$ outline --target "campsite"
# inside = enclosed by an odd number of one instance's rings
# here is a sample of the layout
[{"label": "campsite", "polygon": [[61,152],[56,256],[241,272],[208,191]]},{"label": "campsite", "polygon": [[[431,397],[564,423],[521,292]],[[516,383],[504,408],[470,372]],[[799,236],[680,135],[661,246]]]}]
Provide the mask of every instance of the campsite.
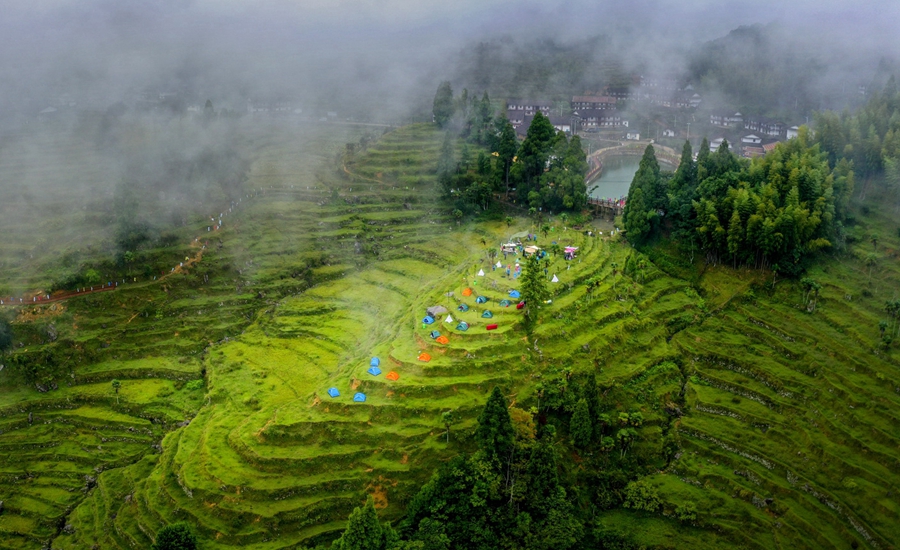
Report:
[{"label": "campsite", "polygon": [[[343,530],[350,512],[372,494],[381,519],[398,522],[415,492],[451,457],[473,451],[472,433],[493,387],[501,388],[517,418],[544,418],[557,424],[557,453],[573,480],[586,460],[632,465],[660,501],[657,513],[617,506],[597,512],[597,524],[643,545],[724,547],[755,541],[749,548],[810,547],[809,541],[863,540],[862,532],[884,548],[897,539],[896,504],[884,491],[900,482],[894,452],[897,440],[889,404],[896,400],[896,351],[873,353],[871,343],[887,288],[897,280],[897,266],[885,264],[869,297],[859,292],[868,274],[851,260],[833,260],[811,271],[823,287],[821,307],[813,316],[799,306],[804,294],[789,282],[764,291],[765,280],[754,272],[690,262],[664,249],[642,255],[618,235],[573,230],[555,216],[545,220],[554,230],[530,243],[540,254],[556,242],[562,252],[541,258],[549,299],[537,307],[534,327],[523,326],[522,244],[509,243],[509,232],[537,234],[528,215],[458,225],[441,204],[432,176],[442,135],[427,123],[390,130],[334,170],[302,170],[354,136],[342,129],[314,146],[287,130],[257,139],[247,187],[256,190],[227,220],[200,262],[167,277],[67,300],[62,311],[35,304],[23,326],[29,336],[16,361],[54,357],[57,389],[40,393],[3,370],[1,443],[16,451],[0,455],[7,482],[1,489],[0,546],[25,547],[50,538],[59,549],[148,547],[153,532],[174,521],[189,521],[210,548],[285,548],[331,541]],[[642,414],[629,447],[588,456],[570,443],[568,423],[556,420],[566,406],[561,390],[588,373],[595,375],[606,415]],[[888,228],[892,215],[876,206],[859,223]],[[182,248],[208,227],[206,214],[184,229]],[[697,520],[678,520],[674,509],[691,501]],[[900,248],[898,238],[884,229],[881,246]],[[503,250],[495,262],[484,253],[487,247]],[[455,420],[449,433],[441,417],[449,411]],[[59,335],[52,343],[45,335],[50,322]],[[868,494],[877,494],[875,508],[865,505]],[[45,468],[49,452],[59,466]]]}]

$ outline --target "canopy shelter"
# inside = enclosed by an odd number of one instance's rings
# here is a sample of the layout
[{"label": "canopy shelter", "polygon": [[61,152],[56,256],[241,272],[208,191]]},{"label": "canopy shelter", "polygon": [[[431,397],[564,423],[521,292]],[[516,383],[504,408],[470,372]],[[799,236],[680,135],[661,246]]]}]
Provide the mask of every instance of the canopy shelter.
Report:
[{"label": "canopy shelter", "polygon": [[496,330],[498,327],[498,325],[496,324],[489,324],[486,326],[486,330],[490,331],[492,330]]},{"label": "canopy shelter", "polygon": [[473,292],[473,291],[471,288],[467,287],[462,291],[462,295],[465,297],[471,296]]},{"label": "canopy shelter", "polygon": [[513,290],[509,291],[509,296],[512,298],[520,298],[521,296],[520,292],[516,290]]},{"label": "canopy shelter", "polygon": [[449,340],[446,336],[442,336],[437,337],[435,341],[440,344],[446,345],[449,344]]},{"label": "canopy shelter", "polygon": [[490,310],[486,310],[482,313],[481,317],[484,318],[493,318],[493,315],[491,311]]},{"label": "canopy shelter", "polygon": [[429,315],[425,316],[422,320],[423,323],[427,325],[433,324],[435,321],[434,317],[433,317]]},{"label": "canopy shelter", "polygon": [[399,374],[395,371],[391,371],[386,375],[386,379],[391,381],[395,381],[399,380]]},{"label": "canopy shelter", "polygon": [[353,396],[353,401],[358,402],[365,402],[366,400],[366,396],[364,393],[358,392]]},{"label": "canopy shelter", "polygon": [[376,366],[371,366],[367,371],[370,375],[376,376],[380,375],[382,371],[381,370],[380,368]]},{"label": "canopy shelter", "polygon": [[568,246],[569,247],[565,247],[564,251],[565,259],[569,260],[574,259],[578,250],[578,247],[574,247]]},{"label": "canopy shelter", "polygon": [[379,366],[380,364],[380,359],[377,357],[372,357],[371,361],[370,362],[370,366]]},{"label": "canopy shelter", "polygon": [[443,306],[439,305],[435,305],[430,307],[426,309],[427,315],[436,318],[440,315],[448,313],[448,309]]},{"label": "canopy shelter", "polygon": [[427,353],[423,351],[418,355],[417,359],[421,361],[428,362],[431,360],[431,356]]},{"label": "canopy shelter", "polygon": [[335,398],[341,395],[337,388],[333,387],[332,387],[328,389],[328,393],[330,397]]},{"label": "canopy shelter", "polygon": [[469,326],[469,324],[464,321],[461,321],[456,327],[457,330],[464,331],[468,330]]},{"label": "canopy shelter", "polygon": [[478,296],[476,299],[476,303],[481,304],[486,303],[488,300],[488,298],[484,296]]},{"label": "canopy shelter", "polygon": [[540,247],[535,246],[531,245],[533,246],[528,246],[523,249],[524,254],[527,256],[532,254],[536,254],[541,250]]},{"label": "canopy shelter", "polygon": [[457,309],[462,312],[466,312],[469,310],[469,306],[468,305],[463,303],[464,304],[460,304]]},{"label": "canopy shelter", "polygon": [[429,334],[432,339],[435,339],[441,336],[440,332],[433,330]]},{"label": "canopy shelter", "polygon": [[501,245],[501,252],[505,252],[510,253],[516,252],[518,246],[517,243],[506,243]]}]

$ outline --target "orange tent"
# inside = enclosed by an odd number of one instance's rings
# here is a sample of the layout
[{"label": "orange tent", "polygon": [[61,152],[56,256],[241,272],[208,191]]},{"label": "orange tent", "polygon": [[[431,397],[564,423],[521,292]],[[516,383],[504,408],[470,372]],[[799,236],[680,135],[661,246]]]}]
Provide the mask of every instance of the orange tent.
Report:
[{"label": "orange tent", "polygon": [[449,344],[449,339],[445,336],[442,335],[435,340],[437,343],[444,344],[444,345]]},{"label": "orange tent", "polygon": [[431,356],[427,353],[425,352],[421,352],[418,357],[418,361],[419,360],[427,362],[431,360]]},{"label": "orange tent", "polygon": [[471,288],[467,287],[462,291],[462,295],[466,297],[471,296],[473,292],[473,291]]},{"label": "orange tent", "polygon": [[386,379],[392,381],[396,381],[399,379],[399,375],[396,371],[391,371],[386,375]]}]

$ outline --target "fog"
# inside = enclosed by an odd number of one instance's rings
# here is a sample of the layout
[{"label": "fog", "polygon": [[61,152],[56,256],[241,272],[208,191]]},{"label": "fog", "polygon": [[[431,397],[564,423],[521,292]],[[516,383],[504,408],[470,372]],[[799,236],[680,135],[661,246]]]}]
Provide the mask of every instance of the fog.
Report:
[{"label": "fog", "polygon": [[564,44],[600,35],[606,39],[596,57],[619,55],[627,69],[647,68],[677,72],[686,66],[684,55],[703,42],[723,36],[740,25],[778,23],[788,46],[800,45],[837,70],[857,69],[857,80],[871,79],[878,58],[895,56],[898,49],[893,25],[900,19],[900,4],[887,1],[858,4],[845,1],[762,2],[643,0],[631,2],[467,0],[452,2],[393,0],[377,2],[360,0],[288,2],[212,1],[61,0],[38,2],[6,0],[0,25],[0,116],[8,126],[25,124],[46,106],[72,102],[83,108],[104,109],[120,100],[131,105],[140,92],[178,93],[195,102],[210,98],[217,106],[244,109],[247,99],[289,99],[309,109],[399,119],[426,105],[438,81],[451,78],[458,53],[472,43],[508,38],[529,46],[542,37]]},{"label": "fog", "polygon": [[[635,74],[673,76],[702,90],[705,106],[766,109],[796,121],[818,109],[851,107],[860,100],[859,87],[876,85],[897,69],[899,3],[882,0],[861,5],[844,0],[779,2],[640,0],[629,2],[596,1],[428,0],[332,0],[252,2],[248,0],[48,0],[44,1],[4,0],[0,20],[0,226],[41,242],[26,225],[29,219],[58,217],[60,209],[101,204],[106,217],[93,219],[94,228],[108,227],[124,214],[109,211],[118,201],[150,197],[180,205],[159,224],[175,223],[213,187],[233,197],[242,174],[222,174],[245,169],[250,159],[235,146],[234,133],[257,119],[250,111],[263,110],[267,120],[279,117],[294,125],[362,121],[397,124],[428,119],[437,83],[450,79],[456,91],[489,92],[495,100],[514,95],[560,100],[624,80]],[[84,200],[49,206],[46,196],[62,189]],[[729,61],[748,59],[746,74],[727,82]],[[209,174],[198,176],[189,167],[214,164]],[[732,33],[736,28],[755,25],[751,33]],[[82,172],[65,170],[77,158]],[[218,119],[205,116],[207,99]],[[193,182],[191,189],[178,189],[181,182]],[[769,84],[746,94],[759,81]]]}]

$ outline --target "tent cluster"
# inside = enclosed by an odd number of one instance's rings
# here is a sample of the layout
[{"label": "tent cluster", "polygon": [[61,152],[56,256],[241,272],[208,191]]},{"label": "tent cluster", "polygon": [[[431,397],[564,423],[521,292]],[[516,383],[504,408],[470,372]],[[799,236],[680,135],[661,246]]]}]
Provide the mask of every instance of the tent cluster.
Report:
[{"label": "tent cluster", "polygon": [[[381,375],[382,371],[380,368],[380,359],[372,356],[367,373],[373,376],[377,376]],[[366,394],[360,392],[356,392],[353,397],[353,402],[366,402]],[[336,398],[340,397],[341,393],[336,387],[332,387],[327,390],[328,395],[332,398]],[[396,371],[391,371],[386,374],[385,378],[391,381],[395,381],[399,380],[399,375]]]}]

